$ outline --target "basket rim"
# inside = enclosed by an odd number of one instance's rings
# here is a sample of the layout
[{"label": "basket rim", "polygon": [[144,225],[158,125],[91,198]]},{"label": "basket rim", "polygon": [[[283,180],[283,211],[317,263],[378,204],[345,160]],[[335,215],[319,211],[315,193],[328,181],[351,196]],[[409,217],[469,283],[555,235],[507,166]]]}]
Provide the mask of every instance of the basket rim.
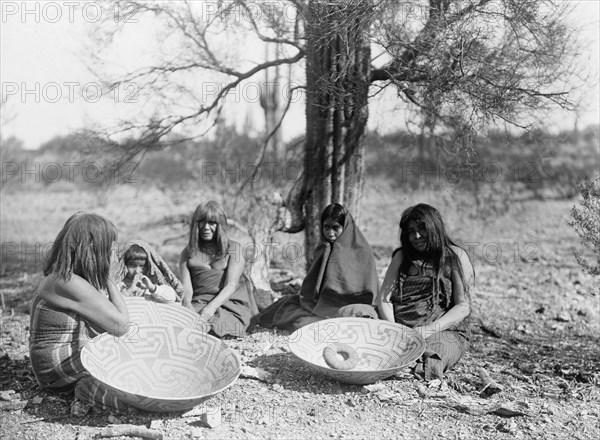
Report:
[{"label": "basket rim", "polygon": [[181,302],[177,302],[165,303],[153,300],[149,298],[143,297],[123,297],[128,306],[131,304],[139,303],[142,304],[153,304],[159,307],[165,307],[175,309],[178,311],[183,311],[183,313],[188,315],[191,317],[198,318],[198,314],[183,306]]},{"label": "basket rim", "polygon": [[225,390],[233,385],[238,380],[241,373],[241,359],[238,353],[223,341],[220,339],[196,328],[191,328],[171,325],[159,324],[136,324],[136,328],[171,328],[190,331],[203,334],[203,336],[220,342],[233,356],[237,365],[237,371],[234,378],[226,385],[219,389],[211,392],[207,394],[183,397],[162,397],[137,393],[124,390],[99,378],[91,372],[86,364],[87,357],[91,356],[91,346],[102,339],[110,338],[117,339],[127,336],[127,334],[119,337],[112,335],[107,332],[102,333],[89,340],[80,351],[80,359],[86,371],[93,377],[104,385],[122,392],[137,396],[141,396],[145,398],[159,400],[167,402],[189,401],[208,398],[217,394]]},{"label": "basket rim", "polygon": [[403,331],[411,333],[420,344],[422,349],[415,359],[421,356],[425,350],[425,340],[422,335],[415,331],[411,328],[402,324],[380,319],[375,320],[359,317],[340,317],[336,318],[330,318],[315,322],[302,327],[293,332],[289,337],[293,341],[287,343],[289,350],[299,359],[307,364],[319,369],[334,373],[338,373],[342,371],[346,374],[354,372],[358,374],[379,374],[388,372],[392,373],[409,365],[413,360],[401,365],[383,369],[361,370],[340,370],[332,368],[327,365],[316,364],[301,356],[295,350],[297,343],[301,338],[297,338],[297,341],[293,340],[294,335],[304,329],[315,324],[319,326],[334,322],[363,322],[368,321],[372,322],[383,323],[392,327],[397,327],[402,329]]}]

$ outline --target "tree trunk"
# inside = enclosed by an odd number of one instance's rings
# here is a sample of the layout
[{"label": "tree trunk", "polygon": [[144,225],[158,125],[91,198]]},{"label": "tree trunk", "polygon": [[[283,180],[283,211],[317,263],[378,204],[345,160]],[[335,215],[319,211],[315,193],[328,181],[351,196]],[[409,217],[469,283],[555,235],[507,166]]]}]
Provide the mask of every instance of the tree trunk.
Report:
[{"label": "tree trunk", "polygon": [[358,221],[360,215],[359,208],[363,179],[363,147],[362,142],[368,117],[368,97],[370,66],[370,48],[366,32],[369,26],[369,2],[365,0],[336,3],[311,0],[305,10],[307,91],[306,106],[307,133],[305,147],[304,176],[305,248],[308,266],[312,261],[314,250],[321,240],[320,221],[321,212],[329,203],[336,202],[343,204]]},{"label": "tree trunk", "polygon": [[[281,118],[282,112],[280,98],[282,91],[279,65],[271,69],[265,69],[265,78],[260,95],[260,104],[264,111],[265,119],[265,129],[267,137],[275,128]],[[281,130],[279,127],[270,138],[267,144],[267,150],[273,153],[276,162],[280,164],[285,160],[285,146],[281,140]],[[265,44],[265,61],[269,61],[270,44]],[[275,53],[274,58],[278,57],[278,46],[275,46]]]}]

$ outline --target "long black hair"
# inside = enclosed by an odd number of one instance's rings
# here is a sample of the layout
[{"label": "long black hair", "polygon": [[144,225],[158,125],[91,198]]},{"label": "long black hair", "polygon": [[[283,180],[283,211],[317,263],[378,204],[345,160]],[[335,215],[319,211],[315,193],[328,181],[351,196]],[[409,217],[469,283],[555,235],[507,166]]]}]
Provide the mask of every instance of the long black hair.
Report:
[{"label": "long black hair", "polygon": [[44,271],[45,276],[51,275],[67,281],[75,274],[82,277],[97,289],[107,289],[111,259],[112,245],[117,239],[117,230],[113,223],[103,217],[93,213],[77,212],[68,219],[53,243],[50,253],[45,262]]},{"label": "long black hair", "polygon": [[336,222],[343,226],[345,222],[345,218],[347,214],[346,208],[342,205],[338,203],[330,203],[323,211],[321,217],[321,227],[326,219],[331,219]]},{"label": "long black hair", "polygon": [[[431,263],[435,276],[438,280],[443,276],[443,272],[447,263],[455,263],[458,268],[464,283],[465,279],[461,266],[458,261],[458,257],[451,246],[457,246],[450,238],[447,233],[443,219],[438,210],[427,204],[418,204],[406,209],[401,216],[400,225],[400,239],[402,246],[402,252],[407,258],[406,263],[417,260],[423,260],[423,263]],[[421,253],[410,244],[408,225],[412,221],[418,225],[422,225],[426,231],[427,235],[427,249]]]},{"label": "long black hair", "polygon": [[229,237],[227,217],[223,208],[218,202],[211,200],[198,205],[192,217],[190,228],[190,233],[188,245],[188,251],[190,256],[196,254],[200,246],[200,224],[209,221],[217,223],[217,227],[215,235],[215,239],[217,246],[217,251],[216,258],[221,258],[227,255],[229,246]]}]

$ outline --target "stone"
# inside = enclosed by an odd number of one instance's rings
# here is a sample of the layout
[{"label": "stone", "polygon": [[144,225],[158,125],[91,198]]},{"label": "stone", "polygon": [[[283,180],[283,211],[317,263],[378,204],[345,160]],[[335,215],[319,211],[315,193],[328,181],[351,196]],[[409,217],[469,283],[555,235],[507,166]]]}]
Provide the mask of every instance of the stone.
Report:
[{"label": "stone", "polygon": [[221,425],[222,421],[220,408],[215,408],[217,409],[209,410],[202,414],[201,419],[201,423],[210,428],[215,428]]}]

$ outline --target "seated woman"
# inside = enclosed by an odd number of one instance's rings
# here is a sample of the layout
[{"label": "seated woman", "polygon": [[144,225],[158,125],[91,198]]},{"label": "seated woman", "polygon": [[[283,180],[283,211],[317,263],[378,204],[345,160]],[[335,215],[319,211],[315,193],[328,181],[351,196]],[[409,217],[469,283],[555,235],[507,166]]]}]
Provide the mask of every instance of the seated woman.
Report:
[{"label": "seated woman", "polygon": [[426,380],[443,377],[444,373],[462,357],[468,348],[468,339],[466,318],[470,315],[470,293],[473,288],[474,274],[472,265],[466,252],[455,244],[447,235],[442,217],[436,209],[426,204],[419,204],[405,210],[400,221],[400,237],[402,247],[395,251],[385,277],[377,303],[379,312],[383,319],[400,323],[420,332],[426,339],[426,350],[414,373],[423,375]]},{"label": "seated woman", "polygon": [[321,215],[321,228],[323,241],[315,251],[315,257],[302,284],[299,295],[295,295],[284,298],[265,309],[260,315],[259,324],[265,327],[277,327],[290,330],[295,330],[308,324],[324,319],[348,315],[343,311],[351,309],[349,315],[360,317],[362,308],[368,317],[378,318],[371,305],[378,291],[378,279],[374,256],[372,249],[356,225],[350,213],[340,204],[334,203],[327,206]]},{"label": "seated woman", "polygon": [[117,239],[117,230],[111,222],[98,215],[79,212],[69,218],[55,240],[44,266],[44,277],[32,301],[31,314],[29,350],[32,369],[39,384],[45,390],[63,393],[75,393],[76,400],[72,408],[74,415],[83,415],[90,406],[97,404],[102,407],[118,411],[128,411],[128,406],[117,399],[86,371],[80,360],[80,351],[89,340],[104,331],[120,337],[129,329],[129,316],[125,302],[114,281],[109,278],[113,242]]},{"label": "seated woman", "polygon": [[245,265],[245,256],[240,243],[229,239],[227,218],[221,205],[214,200],[198,205],[191,220],[189,240],[188,244],[181,253],[179,262],[181,277],[184,288],[182,304],[198,313],[207,322],[210,332],[219,337],[228,336],[244,337],[251,319],[257,312],[257,307],[248,285],[248,281],[244,273]]},{"label": "seated woman", "polygon": [[175,302],[183,296],[183,286],[159,254],[147,243],[140,240],[128,242],[119,252],[114,269],[114,278],[124,296],[143,296],[158,302],[169,303]]}]

